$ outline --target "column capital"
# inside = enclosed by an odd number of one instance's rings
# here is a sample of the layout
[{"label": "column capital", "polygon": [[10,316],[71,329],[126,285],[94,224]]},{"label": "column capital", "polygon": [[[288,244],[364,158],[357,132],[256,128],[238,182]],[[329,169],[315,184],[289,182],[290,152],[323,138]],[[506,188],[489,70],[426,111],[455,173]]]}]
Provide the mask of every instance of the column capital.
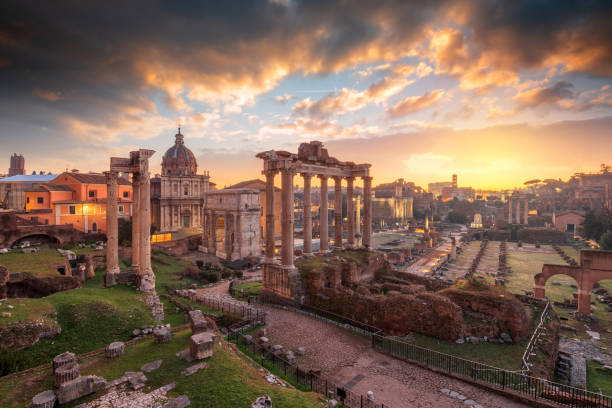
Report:
[{"label": "column capital", "polygon": [[361,177],[363,181],[367,181],[371,182],[373,179],[373,177],[371,176],[363,176]]},{"label": "column capital", "polygon": [[278,170],[274,169],[266,169],[268,170],[263,170],[262,173],[263,174],[267,176],[275,176],[278,172]]},{"label": "column capital", "polygon": [[353,175],[349,176],[345,177],[345,178],[347,181],[350,180],[352,181],[355,180],[355,176],[351,176]]},{"label": "column capital", "polygon": [[294,175],[297,173],[296,169],[292,167],[287,167],[289,168],[284,168],[280,169],[281,174],[288,174],[293,176]]},{"label": "column capital", "polygon": [[310,173],[300,173],[301,176],[306,180],[306,179],[310,180],[311,179],[313,175]]},{"label": "column capital", "polygon": [[332,179],[337,183],[341,183],[343,177],[339,176],[332,176]]},{"label": "column capital", "polygon": [[325,180],[326,182],[329,178],[329,176],[321,174],[318,174],[317,177],[321,180]]}]

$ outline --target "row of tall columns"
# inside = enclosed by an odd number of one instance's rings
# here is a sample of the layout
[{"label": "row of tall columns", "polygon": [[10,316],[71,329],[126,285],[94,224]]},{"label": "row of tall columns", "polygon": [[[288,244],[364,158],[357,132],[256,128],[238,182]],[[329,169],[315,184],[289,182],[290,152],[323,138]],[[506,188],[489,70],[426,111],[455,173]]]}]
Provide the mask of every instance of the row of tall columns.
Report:
[{"label": "row of tall columns", "polygon": [[[510,198],[508,204],[509,209],[508,220],[509,223],[521,224],[528,225],[528,213],[529,215],[528,198]],[[523,203],[523,205],[520,204]]]},{"label": "row of tall columns", "polygon": [[[281,264],[286,267],[292,267],[294,258],[294,203],[293,178],[295,173],[293,169],[280,169],[282,181],[281,210],[282,235]],[[277,171],[266,171],[266,223],[265,254],[266,262],[271,263],[274,257],[274,178]],[[329,246],[328,210],[328,175],[318,175],[320,182],[320,252],[326,252]],[[312,231],[311,190],[312,174],[303,173],[304,187],[304,254],[308,255],[312,254]],[[368,249],[371,245],[372,220],[371,189],[372,177],[363,177],[364,185],[363,245]],[[333,177],[335,182],[334,248],[342,249],[342,177]],[[349,246],[355,246],[355,223],[354,216],[355,206],[353,201],[354,195],[354,177],[347,177],[347,209],[348,213],[347,232],[348,237],[347,242]]]},{"label": "row of tall columns", "polygon": [[224,222],[224,243],[223,250],[227,259],[234,260],[240,258],[243,247],[240,241],[241,222],[242,222],[240,214],[230,211],[204,209],[203,222],[203,246],[207,248],[208,253],[213,254],[217,254],[217,244],[216,227],[219,216],[219,212],[223,214]]}]

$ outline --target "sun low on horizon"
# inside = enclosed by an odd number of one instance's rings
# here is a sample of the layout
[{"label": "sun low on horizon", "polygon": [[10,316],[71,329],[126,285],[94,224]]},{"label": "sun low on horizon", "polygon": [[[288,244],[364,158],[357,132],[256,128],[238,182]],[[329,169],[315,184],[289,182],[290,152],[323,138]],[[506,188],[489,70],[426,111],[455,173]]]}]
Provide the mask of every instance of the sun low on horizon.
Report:
[{"label": "sun low on horizon", "polygon": [[609,2],[499,2],[442,0],[431,2],[316,2],[289,0],[264,0],[210,5],[193,3],[137,2],[125,7],[118,4],[63,4],[6,2],[0,20],[0,131],[2,135],[2,158],[14,153],[25,155],[27,170],[58,173],[67,169],[101,172],[108,168],[108,158],[140,147],[157,151],[151,160],[152,172],[160,172],[162,154],[172,146],[179,123],[187,146],[195,153],[201,171],[207,170],[219,187],[262,176],[256,153],[270,149],[296,151],[299,143],[315,140],[323,142],[333,156],[371,164],[375,184],[403,178],[426,188],[428,183],[448,180],[457,173],[461,185],[493,190],[519,188],[529,179],[568,179],[577,172],[595,172],[612,157],[612,47],[611,8]]}]

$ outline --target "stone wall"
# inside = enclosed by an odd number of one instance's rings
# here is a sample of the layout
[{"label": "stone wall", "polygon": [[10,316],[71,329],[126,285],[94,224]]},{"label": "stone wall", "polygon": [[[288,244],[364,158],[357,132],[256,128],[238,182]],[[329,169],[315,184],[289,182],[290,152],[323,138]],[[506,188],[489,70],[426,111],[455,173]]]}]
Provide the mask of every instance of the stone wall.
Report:
[{"label": "stone wall", "polygon": [[517,231],[517,240],[524,242],[533,243],[554,243],[561,244],[567,242],[568,235],[563,232],[550,229],[538,228],[525,228]]},{"label": "stone wall", "polygon": [[186,254],[190,251],[198,250],[198,246],[202,245],[202,239],[201,234],[197,236],[193,236],[187,237],[181,239],[164,242],[154,243],[151,247],[152,251],[158,251],[170,255],[180,256]]},{"label": "stone wall", "polygon": [[420,293],[416,295],[399,294],[381,295],[362,295],[353,291],[338,291],[331,289],[324,289],[317,294],[312,294],[308,297],[309,305],[325,310],[380,328],[388,335],[405,335],[412,331],[434,337],[447,340],[454,340],[462,335],[462,327],[463,321],[461,308],[445,297],[432,293]]},{"label": "stone wall", "polygon": [[7,293],[7,297],[12,298],[38,298],[47,296],[54,293],[72,289],[80,288],[82,284],[79,277],[63,276],[58,276],[56,277],[50,277],[27,279],[16,281],[9,281],[6,285]]},{"label": "stone wall", "polygon": [[[507,292],[502,294],[495,291],[482,291],[472,290],[468,291],[455,288],[448,288],[437,293],[446,297],[456,304],[465,311],[484,315],[485,319],[489,319],[488,324],[482,324],[490,329],[496,329],[497,332],[492,332],[485,334],[489,337],[498,337],[501,332],[505,332],[509,334],[515,342],[524,339],[529,333],[532,322],[523,305],[519,300]],[[484,335],[481,333],[472,333],[472,335]]]},{"label": "stone wall", "polygon": [[30,347],[37,343],[42,338],[51,338],[61,333],[61,327],[57,324],[51,324],[47,323],[41,319],[38,320],[12,323],[0,328],[0,349],[3,349],[15,351]]}]

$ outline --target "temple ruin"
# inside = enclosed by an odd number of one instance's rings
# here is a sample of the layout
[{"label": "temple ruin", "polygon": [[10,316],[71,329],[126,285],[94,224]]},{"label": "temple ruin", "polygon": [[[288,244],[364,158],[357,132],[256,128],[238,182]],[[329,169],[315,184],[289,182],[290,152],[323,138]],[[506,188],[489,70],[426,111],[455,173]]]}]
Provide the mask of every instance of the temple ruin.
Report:
[{"label": "temple ruin", "polygon": [[136,283],[139,290],[146,293],[155,293],[155,276],[151,267],[151,250],[150,227],[151,223],[150,202],[149,159],[155,152],[151,150],[141,149],[137,151],[132,151],[129,158],[118,158],[114,157],[110,159],[110,171],[105,172],[107,179],[107,271],[105,283],[107,287],[120,283],[120,277],[121,273],[119,265],[118,246],[118,214],[117,197],[118,179],[119,173],[132,173],[132,179],[134,210],[132,216],[132,261],[131,272],[135,277]]},{"label": "temple ruin", "polygon": [[529,209],[528,198],[526,194],[522,194],[515,192],[509,197],[508,202],[508,224],[521,224],[528,225],[528,219]]},{"label": "temple ruin", "polygon": [[[297,154],[284,151],[271,150],[256,155],[264,161],[263,173],[266,177],[266,215],[265,262],[263,270],[263,283],[266,290],[285,298],[299,301],[300,296],[297,282],[299,278],[294,262],[294,176],[299,173],[303,177],[304,185],[304,256],[312,255],[311,182],[313,177],[320,178],[320,253],[329,252],[328,199],[328,179],[332,178],[335,184],[334,223],[334,249],[343,249],[342,182],[346,178],[347,212],[347,247],[354,247],[356,243],[354,213],[354,181],[356,177],[362,177],[364,185],[364,204],[362,245],[366,248],[371,247],[372,223],[371,185],[372,179],[369,174],[370,164],[356,164],[352,162],[343,162],[329,155],[320,141],[300,144]],[[281,173],[282,183],[282,197],[281,214],[282,236],[280,265],[275,258],[274,229],[274,179],[277,173]]]}]

